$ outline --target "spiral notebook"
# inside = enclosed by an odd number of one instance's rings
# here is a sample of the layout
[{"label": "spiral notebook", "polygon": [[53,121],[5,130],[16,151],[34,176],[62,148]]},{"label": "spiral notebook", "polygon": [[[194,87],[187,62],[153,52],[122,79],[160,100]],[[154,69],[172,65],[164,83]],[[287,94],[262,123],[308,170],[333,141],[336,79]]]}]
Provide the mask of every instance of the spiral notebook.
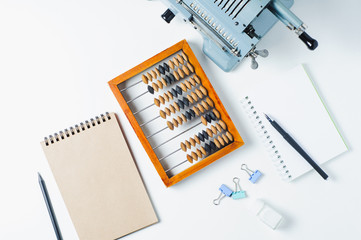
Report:
[{"label": "spiral notebook", "polygon": [[108,113],[95,118],[50,136],[44,140],[41,144],[76,230],[80,239],[88,240],[115,239],[150,225],[158,221],[147,193],[114,113]]},{"label": "spiral notebook", "polygon": [[304,174],[313,169],[283,138],[270,124],[265,118],[263,113],[267,113],[283,127],[310,156],[319,165],[324,163],[349,150],[318,93],[312,81],[308,76],[303,67],[299,66],[280,77],[273,79],[266,79],[255,89],[251,90],[241,101],[243,107],[250,118],[269,153],[271,161],[275,165],[278,172],[285,181],[290,181]]}]

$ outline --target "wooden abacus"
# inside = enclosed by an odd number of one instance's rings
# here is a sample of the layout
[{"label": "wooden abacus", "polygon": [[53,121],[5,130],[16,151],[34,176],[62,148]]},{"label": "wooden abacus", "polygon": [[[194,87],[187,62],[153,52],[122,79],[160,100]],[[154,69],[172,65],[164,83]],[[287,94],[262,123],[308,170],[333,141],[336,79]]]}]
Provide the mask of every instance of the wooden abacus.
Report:
[{"label": "wooden abacus", "polygon": [[[115,96],[157,171],[164,183],[168,187],[180,181],[243,145],[244,143],[229,116],[187,42],[183,40],[110,81],[109,84]],[[150,103],[140,106],[135,103],[142,98],[149,98],[144,101]],[[135,88],[143,89],[140,93],[136,93]],[[162,126],[154,131],[155,124]],[[148,121],[143,119],[148,116],[152,116]],[[169,151],[173,145],[173,150]]]}]

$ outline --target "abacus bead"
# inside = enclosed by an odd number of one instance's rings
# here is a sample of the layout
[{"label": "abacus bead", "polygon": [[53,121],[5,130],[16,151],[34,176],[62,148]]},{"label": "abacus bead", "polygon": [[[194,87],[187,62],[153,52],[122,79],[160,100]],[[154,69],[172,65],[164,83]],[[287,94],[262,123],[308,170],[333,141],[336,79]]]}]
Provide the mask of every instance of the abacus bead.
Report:
[{"label": "abacus bead", "polygon": [[180,146],[183,151],[186,152],[187,150],[186,146],[182,141],[180,145]]},{"label": "abacus bead", "polygon": [[182,100],[178,100],[178,104],[181,109],[184,109],[184,102]]},{"label": "abacus bead", "polygon": [[155,98],[154,99],[154,104],[158,107],[160,107],[160,100],[159,100]]},{"label": "abacus bead", "polygon": [[169,108],[165,108],[165,111],[166,115],[170,116],[171,113]]},{"label": "abacus bead", "polygon": [[207,98],[206,101],[207,102],[209,106],[213,108],[214,106],[214,105],[213,101],[209,98]]},{"label": "abacus bead", "polygon": [[189,141],[187,140],[186,139],[185,144],[188,149],[191,149],[191,145]]},{"label": "abacus bead", "polygon": [[203,146],[200,146],[199,148],[203,155],[207,155],[207,153]]},{"label": "abacus bead", "polygon": [[188,76],[190,73],[190,71],[186,65],[183,65],[182,69],[184,73]]},{"label": "abacus bead", "polygon": [[168,62],[169,67],[172,69],[174,69],[174,64],[170,59]]},{"label": "abacus bead", "polygon": [[220,142],[216,139],[212,140],[214,141],[214,143],[219,150],[221,147],[221,146]]},{"label": "abacus bead", "polygon": [[190,138],[189,141],[193,147],[194,145],[195,147],[196,143],[195,140],[192,138]]},{"label": "abacus bead", "polygon": [[215,121],[216,119],[217,121],[216,115],[212,112],[210,112],[209,115],[211,119]]},{"label": "abacus bead", "polygon": [[185,84],[186,86],[189,90],[192,89],[192,86],[189,81],[185,81]]},{"label": "abacus bead", "polygon": [[209,108],[208,104],[204,101],[201,102],[201,103],[205,110],[209,110]]},{"label": "abacus bead", "polygon": [[159,100],[163,105],[165,103],[165,99],[161,96],[159,96]]},{"label": "abacus bead", "polygon": [[217,150],[217,148],[216,144],[212,141],[211,140],[210,145],[211,149],[215,151]]},{"label": "abacus bead", "polygon": [[161,89],[163,89],[163,83],[159,80],[157,80],[157,86]]},{"label": "abacus bead", "polygon": [[207,125],[207,121],[202,115],[201,120],[201,122],[206,126]]},{"label": "abacus bead", "polygon": [[149,81],[152,81],[152,77],[150,73],[148,72],[147,71],[146,75]]},{"label": "abacus bead", "polygon": [[188,99],[184,97],[183,96],[183,101],[186,106],[188,107],[190,103]]},{"label": "abacus bead", "polygon": [[189,61],[188,60],[187,56],[182,50],[181,55],[185,61]]},{"label": "abacus bead", "polygon": [[221,120],[218,121],[218,122],[221,127],[225,130],[227,129],[227,127],[225,123]]},{"label": "abacus bead", "polygon": [[213,109],[212,113],[214,113],[217,119],[220,119],[221,116],[219,112],[215,109]]},{"label": "abacus bead", "polygon": [[198,155],[196,153],[192,151],[191,154],[192,158],[196,161],[198,160]]},{"label": "abacus bead", "polygon": [[198,138],[201,139],[199,140],[203,142],[204,141],[204,137],[202,133],[198,133]]},{"label": "abacus bead", "polygon": [[204,113],[205,111],[204,107],[199,103],[198,103],[197,107],[201,113]]},{"label": "abacus bead", "polygon": [[229,142],[229,140],[225,134],[222,134],[222,137],[226,144],[230,143]]},{"label": "abacus bead", "polygon": [[164,62],[163,65],[164,69],[168,72],[170,71],[170,69],[167,63]]},{"label": "abacus bead", "polygon": [[167,94],[169,98],[169,99],[173,100],[173,96],[172,92],[168,91]]},{"label": "abacus bead", "polygon": [[146,84],[148,84],[148,78],[143,74],[141,77],[142,81]]},{"label": "abacus bead", "polygon": [[174,126],[177,127],[178,127],[178,122],[174,117],[172,121]]},{"label": "abacus bead", "polygon": [[192,98],[196,101],[198,101],[198,96],[193,92],[191,92],[191,94]]},{"label": "abacus bead", "polygon": [[187,110],[185,113],[186,118],[189,120],[191,120],[192,116],[191,115]]},{"label": "abacus bead", "polygon": [[185,84],[183,83],[180,84],[181,89],[185,92],[187,91],[187,88]]},{"label": "abacus bead", "polygon": [[184,64],[184,59],[180,56],[182,55],[177,54],[177,60],[182,64]]},{"label": "abacus bead", "polygon": [[201,93],[202,92],[197,89],[195,89],[195,92],[197,96],[201,99],[203,96],[203,94]]},{"label": "abacus bead", "polygon": [[198,158],[202,158],[202,152],[198,149],[196,149],[196,153],[198,157]]},{"label": "abacus bead", "polygon": [[194,73],[194,68],[188,61],[187,66],[190,71],[190,72]]},{"label": "abacus bead", "polygon": [[194,78],[198,85],[199,83],[200,85],[201,81],[200,78],[196,75],[194,75]]},{"label": "abacus bead", "polygon": [[196,83],[194,79],[193,78],[189,78],[188,80],[192,86],[196,86]]},{"label": "abacus bead", "polygon": [[[166,86],[169,84],[166,80],[166,79],[162,77],[161,80],[161,81],[165,87]],[[165,77],[167,77],[166,75]]]},{"label": "abacus bead", "polygon": [[191,163],[193,163],[193,159],[188,153],[187,155],[187,160]]},{"label": "abacus bead", "polygon": [[179,95],[182,95],[182,89],[178,86],[176,86],[176,90]]},{"label": "abacus bead", "polygon": [[174,71],[173,74],[176,80],[179,81],[180,79],[180,77],[177,71]]},{"label": "abacus bead", "polygon": [[184,71],[180,68],[177,69],[179,70],[177,70],[180,77],[183,78],[185,77],[185,75]]},{"label": "abacus bead", "polygon": [[200,144],[200,140],[197,135],[194,135],[193,139],[195,140],[197,144]]},{"label": "abacus bead", "polygon": [[160,65],[159,64],[158,69],[161,74],[165,74],[165,70],[163,66]]},{"label": "abacus bead", "polygon": [[187,119],[185,115],[183,114],[182,113],[181,117],[183,121],[183,122],[187,122]]},{"label": "abacus bead", "polygon": [[174,56],[172,60],[174,64],[178,67],[179,66],[179,62]]},{"label": "abacus bead", "polygon": [[214,134],[217,134],[217,130],[215,126],[211,125],[211,129]]},{"label": "abacus bead", "polygon": [[226,135],[231,142],[233,141],[233,136],[228,132],[226,132]]},{"label": "abacus bead", "polygon": [[153,82],[152,85],[153,89],[157,92],[158,92],[159,88],[157,84]]},{"label": "abacus bead", "polygon": [[218,124],[220,123],[216,123],[215,125],[218,131],[221,132],[222,131],[222,127]]},{"label": "abacus bead", "polygon": [[169,121],[167,121],[167,125],[170,130],[173,130],[174,129],[174,125]]},{"label": "abacus bead", "polygon": [[211,148],[209,144],[206,143],[204,147],[205,151],[208,153],[212,152],[211,151]]},{"label": "abacus bead", "polygon": [[178,96],[178,95],[177,91],[173,88],[171,90],[172,95],[177,98]]},{"label": "abacus bead", "polygon": [[156,79],[157,77],[157,75],[155,71],[154,70],[150,70],[152,71],[150,72],[153,78]]},{"label": "abacus bead", "polygon": [[202,86],[200,86],[199,89],[203,94],[203,95],[207,96],[208,94],[207,90],[205,90],[207,89]]},{"label": "abacus bead", "polygon": [[164,119],[166,119],[166,113],[162,110],[160,110],[160,116]]},{"label": "abacus bead", "polygon": [[167,84],[168,85],[170,85],[172,82],[171,78],[167,75],[164,76],[166,77],[164,77]]},{"label": "abacus bead", "polygon": [[208,128],[207,127],[206,131],[209,137],[210,135],[211,139],[213,136],[213,132]]},{"label": "abacus bead", "polygon": [[187,95],[187,98],[192,105],[194,102],[194,100],[191,95]]},{"label": "abacus bead", "polygon": [[149,84],[148,86],[147,89],[148,87],[148,92],[152,94],[154,94],[154,91],[153,86],[152,88]]},{"label": "abacus bead", "polygon": [[208,123],[211,123],[212,120],[209,114],[206,114],[205,117]]},{"label": "abacus bead", "polygon": [[171,82],[175,82],[176,80],[175,76],[171,73],[170,72],[169,76],[171,80]]},{"label": "abacus bead", "polygon": [[169,108],[172,113],[175,113],[176,111],[173,105],[170,105]]},{"label": "abacus bead", "polygon": [[176,110],[176,111],[180,111],[180,108],[177,102],[174,102],[173,105]]},{"label": "abacus bead", "polygon": [[177,116],[177,120],[180,126],[181,125],[183,124],[183,119],[179,116]]},{"label": "abacus bead", "polygon": [[193,110],[197,116],[199,116],[200,112],[196,106],[193,106]]},{"label": "abacus bead", "polygon": [[193,109],[189,109],[190,112],[193,118],[196,116],[196,115]]},{"label": "abacus bead", "polygon": [[158,69],[156,67],[155,70],[156,74],[160,77],[161,75]]},{"label": "abacus bead", "polygon": [[221,136],[218,136],[217,138],[221,145],[224,146],[225,144],[225,143]]},{"label": "abacus bead", "polygon": [[207,141],[209,138],[209,137],[208,133],[204,130],[203,129],[202,134]]},{"label": "abacus bead", "polygon": [[165,100],[166,101],[168,102],[169,101],[169,97],[166,92],[165,94],[164,92],[163,97]]}]

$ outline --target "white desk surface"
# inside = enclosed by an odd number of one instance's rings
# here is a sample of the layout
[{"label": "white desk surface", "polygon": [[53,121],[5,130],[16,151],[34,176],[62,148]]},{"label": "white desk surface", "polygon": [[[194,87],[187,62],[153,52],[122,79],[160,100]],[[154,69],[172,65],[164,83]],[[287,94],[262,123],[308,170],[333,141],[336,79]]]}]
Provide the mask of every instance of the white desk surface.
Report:
[{"label": "white desk surface", "polygon": [[[296,0],[293,10],[309,27],[308,33],[319,41],[319,47],[315,52],[308,51],[296,36],[279,23],[261,40],[258,49],[267,48],[271,54],[268,58],[259,60],[260,68],[256,71],[250,69],[250,59],[245,60],[237,69],[230,73],[223,72],[201,52],[202,40],[201,35],[176,17],[171,24],[166,24],[160,16],[166,8],[161,2],[140,0],[124,1],[84,1],[1,0],[0,5],[0,94],[1,114],[0,135],[1,141],[0,162],[0,239],[56,239],[52,227],[37,180],[37,171],[41,172],[46,180],[64,239],[77,239],[76,233],[54,181],[39,143],[43,137],[106,111],[114,111],[119,115],[123,129],[133,151],[135,159],[159,218],[159,223],[125,237],[132,240],[157,239],[215,239],[360,239],[361,194],[357,187],[361,182],[361,132],[360,127],[361,79],[361,28],[360,1],[352,0],[341,1],[332,0],[328,1]],[[232,153],[169,189],[165,188],[108,86],[106,82],[182,39],[187,39],[246,143],[244,147]],[[283,183],[268,160],[268,156],[239,104],[239,98],[245,88],[270,75],[281,73],[301,63],[305,64],[351,150],[324,165],[324,169],[330,176],[329,181],[323,181],[317,173],[312,172],[291,183]],[[284,224],[275,232],[247,212],[247,205],[258,198],[263,199],[285,217]],[[218,194],[218,186],[223,183],[231,185],[233,176],[240,176],[242,186],[250,197],[241,201],[226,199],[217,207],[211,203]],[[253,186],[239,170],[243,162],[264,172],[264,178]]]}]

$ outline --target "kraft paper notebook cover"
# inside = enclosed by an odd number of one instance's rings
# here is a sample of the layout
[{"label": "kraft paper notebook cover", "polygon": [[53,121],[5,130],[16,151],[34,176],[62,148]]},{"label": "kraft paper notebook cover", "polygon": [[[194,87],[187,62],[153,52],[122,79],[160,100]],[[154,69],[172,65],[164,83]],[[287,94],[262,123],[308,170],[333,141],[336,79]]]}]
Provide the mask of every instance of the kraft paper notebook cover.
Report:
[{"label": "kraft paper notebook cover", "polygon": [[284,180],[289,181],[293,180],[313,169],[302,156],[291,146],[285,140],[270,124],[265,118],[263,112],[275,119],[295,140],[309,155],[316,163],[320,165],[348,150],[344,141],[314,85],[302,66],[298,67],[290,71],[279,77],[265,79],[256,87],[248,91],[246,96],[241,101],[246,112],[255,126],[258,133],[270,154],[271,161],[275,166],[278,172]]},{"label": "kraft paper notebook cover", "polygon": [[41,144],[74,225],[80,239],[89,240],[108,240],[115,239],[150,225],[158,221],[140,176],[114,113],[108,113],[95,118],[65,130],[45,139]]}]

